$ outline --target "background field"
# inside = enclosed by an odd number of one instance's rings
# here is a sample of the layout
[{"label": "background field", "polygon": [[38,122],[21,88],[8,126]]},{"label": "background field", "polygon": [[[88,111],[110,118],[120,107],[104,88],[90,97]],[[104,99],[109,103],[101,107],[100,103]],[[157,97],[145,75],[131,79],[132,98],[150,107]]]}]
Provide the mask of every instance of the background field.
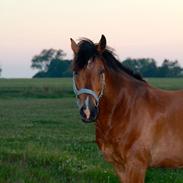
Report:
[{"label": "background field", "polygon": [[[2,79],[0,82],[0,183],[119,183],[111,165],[105,162],[95,143],[95,124],[86,125],[81,122],[75,103],[74,96],[72,92],[72,83],[71,79]],[[146,183],[183,183],[183,170],[150,169],[147,174]],[[167,89],[179,89],[183,88],[183,79],[147,79],[152,85]]]}]

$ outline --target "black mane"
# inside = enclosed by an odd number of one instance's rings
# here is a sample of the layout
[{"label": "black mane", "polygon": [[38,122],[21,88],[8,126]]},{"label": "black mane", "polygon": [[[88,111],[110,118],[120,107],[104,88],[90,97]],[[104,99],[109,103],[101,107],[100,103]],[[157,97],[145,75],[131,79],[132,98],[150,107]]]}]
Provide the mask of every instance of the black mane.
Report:
[{"label": "black mane", "polygon": [[88,61],[96,56],[97,56],[97,51],[95,46],[93,42],[88,39],[84,39],[79,42],[79,51],[76,56],[75,59],[73,67],[73,70],[76,71],[83,69],[88,63]]},{"label": "black mane", "polygon": [[[82,39],[79,43],[79,51],[76,56],[73,67],[73,70],[76,71],[83,69],[88,63],[89,59],[93,59],[97,56],[99,56],[99,54],[96,48],[96,46],[91,40],[87,39]],[[109,68],[113,69],[114,71],[119,72],[123,71],[129,75],[137,79],[145,82],[145,81],[141,76],[139,73],[135,73],[134,71],[129,68],[125,66],[116,59],[112,50],[106,49],[105,50],[102,54],[102,58],[103,57],[105,62]]]}]

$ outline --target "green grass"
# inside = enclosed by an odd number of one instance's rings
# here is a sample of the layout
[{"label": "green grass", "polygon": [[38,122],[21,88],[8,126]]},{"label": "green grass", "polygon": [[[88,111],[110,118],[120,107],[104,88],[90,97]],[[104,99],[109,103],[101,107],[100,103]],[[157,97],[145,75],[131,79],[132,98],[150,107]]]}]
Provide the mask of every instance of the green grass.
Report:
[{"label": "green grass", "polygon": [[153,86],[164,89],[170,90],[174,90],[183,89],[183,78],[148,78],[147,81],[153,85]]},{"label": "green grass", "polygon": [[0,98],[10,98],[14,97],[19,98],[59,98],[63,97],[74,96],[72,90],[72,82],[71,84],[72,79],[70,78],[63,78],[61,79],[1,79],[0,82]]},{"label": "green grass", "polygon": [[[72,84],[71,79],[25,79],[5,80],[0,80],[0,183],[117,183],[119,182],[111,165],[104,161],[101,153],[98,149],[95,143],[95,124],[87,125],[81,122],[72,92]],[[151,169],[147,172],[146,183],[183,183],[183,170]],[[183,88],[183,79],[149,79],[149,81],[155,85],[170,89]]]}]

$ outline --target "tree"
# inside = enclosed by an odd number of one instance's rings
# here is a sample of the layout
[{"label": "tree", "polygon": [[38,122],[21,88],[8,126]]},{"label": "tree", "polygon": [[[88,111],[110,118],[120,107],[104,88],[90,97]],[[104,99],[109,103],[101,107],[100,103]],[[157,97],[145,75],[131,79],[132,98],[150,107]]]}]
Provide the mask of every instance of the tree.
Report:
[{"label": "tree", "polygon": [[72,73],[70,69],[71,61],[69,60],[65,60],[63,59],[66,54],[62,50],[48,49],[49,50],[44,49],[40,54],[33,57],[31,67],[40,70],[32,77],[71,77],[72,75]]},{"label": "tree", "polygon": [[61,60],[66,55],[63,51],[63,50],[58,49],[60,50],[52,49],[53,48],[49,49],[46,49],[42,50],[40,54],[38,55],[36,55],[32,58],[31,63],[32,61],[31,68],[36,69],[37,69],[41,72],[46,72],[48,69],[48,67],[51,61],[55,59],[59,59]]},{"label": "tree", "polygon": [[0,68],[0,75],[1,77],[2,69],[2,68]]},{"label": "tree", "polygon": [[148,58],[134,59],[129,58],[122,62],[122,63],[126,66],[133,70],[135,72],[139,72],[142,76],[147,77],[178,77],[183,76],[183,69],[179,64],[177,60],[173,61],[172,61],[165,59],[162,64],[162,65],[158,67],[155,60],[153,59]]},{"label": "tree", "polygon": [[68,77],[72,76],[72,71],[71,73],[70,67],[71,61],[69,60],[63,60],[55,59],[53,60],[52,60],[48,67],[48,69],[47,74],[46,72],[47,77]]},{"label": "tree", "polygon": [[180,66],[177,60],[173,61],[171,61],[167,59],[165,59],[160,67],[159,66],[158,72],[158,76],[161,77],[178,77],[182,76],[183,69]]},{"label": "tree", "polygon": [[123,64],[131,69],[135,72],[137,72],[141,74],[142,76],[147,77],[155,77],[157,75],[157,71],[158,69],[156,63],[157,62],[153,59],[148,58],[134,59],[128,58],[122,62]]}]

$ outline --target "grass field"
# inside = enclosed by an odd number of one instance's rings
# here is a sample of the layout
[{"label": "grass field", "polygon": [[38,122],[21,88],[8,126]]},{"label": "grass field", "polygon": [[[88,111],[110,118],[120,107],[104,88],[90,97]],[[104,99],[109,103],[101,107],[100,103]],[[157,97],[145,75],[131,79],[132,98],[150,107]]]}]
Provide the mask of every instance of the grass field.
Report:
[{"label": "grass field", "polygon": [[[71,79],[2,79],[0,82],[0,183],[119,183],[118,179],[115,174],[111,165],[105,162],[95,143],[95,124],[86,125],[81,122],[75,103],[74,96],[72,92],[72,86]],[[183,170],[153,169],[149,169],[146,178],[146,183],[183,183]],[[149,79],[147,80],[155,86],[167,89],[179,89],[183,88],[183,79]]]}]

